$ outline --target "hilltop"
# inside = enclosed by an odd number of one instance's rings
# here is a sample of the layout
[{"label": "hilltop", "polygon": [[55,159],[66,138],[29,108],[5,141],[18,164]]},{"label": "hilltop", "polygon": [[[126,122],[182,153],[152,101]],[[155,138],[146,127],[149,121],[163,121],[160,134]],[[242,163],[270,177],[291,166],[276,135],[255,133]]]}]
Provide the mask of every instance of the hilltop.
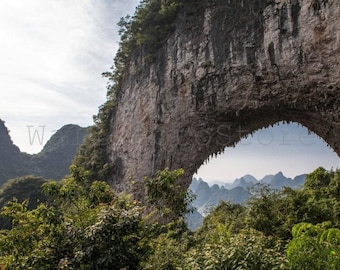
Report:
[{"label": "hilltop", "polygon": [[4,121],[0,120],[0,185],[13,178],[31,174],[48,178],[59,180],[68,174],[68,170],[79,146],[88,132],[88,129],[75,125],[65,125],[54,134],[38,154],[31,155],[20,151],[20,150],[13,142]]}]

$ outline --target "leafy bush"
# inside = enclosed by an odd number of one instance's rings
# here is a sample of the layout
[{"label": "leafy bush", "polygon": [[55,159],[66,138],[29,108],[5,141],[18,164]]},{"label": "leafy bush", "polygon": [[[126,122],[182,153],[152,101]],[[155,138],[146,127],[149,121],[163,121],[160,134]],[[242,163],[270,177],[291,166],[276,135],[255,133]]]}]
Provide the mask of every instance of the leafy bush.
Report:
[{"label": "leafy bush", "polygon": [[7,269],[120,269],[126,267],[132,269],[138,268],[145,251],[139,243],[142,237],[142,208],[128,196],[116,196],[107,184],[102,182],[96,182],[90,183],[86,177],[87,173],[76,167],[72,167],[72,176],[66,179],[62,183],[50,182],[43,185],[44,192],[51,197],[51,201],[39,204],[36,209],[31,210],[27,209],[27,203],[10,202],[0,214],[12,220],[12,229],[0,231],[0,260]]},{"label": "leafy bush", "polygon": [[[37,207],[39,203],[47,201],[47,196],[43,193],[41,185],[49,181],[41,177],[31,176],[25,176],[8,180],[6,183],[1,186],[0,191],[0,210],[9,202],[15,200],[21,203],[25,201],[29,210],[33,210]],[[7,229],[11,228],[11,220],[4,217],[0,217],[0,229]]]},{"label": "leafy bush", "polygon": [[284,246],[280,241],[276,241],[274,238],[266,236],[262,233],[251,229],[249,230],[244,230],[234,235],[229,236],[229,231],[225,228],[224,229],[220,228],[211,233],[210,234],[210,238],[190,250],[186,256],[185,261],[186,269],[228,269],[232,270],[251,269],[288,269],[287,262],[284,251]]},{"label": "leafy bush", "polygon": [[184,215],[188,212],[188,208],[194,197],[192,193],[182,188],[182,187],[178,182],[179,179],[185,172],[181,169],[170,171],[168,167],[163,170],[157,172],[155,178],[145,178],[145,183],[147,192],[147,198],[148,202],[155,206],[165,218],[169,218],[170,220],[174,220],[180,217],[184,217]]},{"label": "leafy bush", "polygon": [[291,269],[301,270],[302,269],[315,270],[320,269],[335,270],[340,269],[340,229],[335,228],[331,228],[331,222],[327,222],[321,224],[313,225],[309,223],[302,223],[298,224],[293,227],[293,239],[289,244],[287,250],[287,255]]}]

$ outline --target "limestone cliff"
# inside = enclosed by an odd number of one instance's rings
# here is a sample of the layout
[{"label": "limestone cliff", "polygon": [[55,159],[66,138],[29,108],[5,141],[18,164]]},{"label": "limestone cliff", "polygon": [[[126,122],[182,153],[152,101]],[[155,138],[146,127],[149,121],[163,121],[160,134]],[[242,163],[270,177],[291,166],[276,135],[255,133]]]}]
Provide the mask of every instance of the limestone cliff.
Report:
[{"label": "limestone cliff", "polygon": [[[185,170],[186,174],[182,181],[184,186],[188,186],[193,174],[210,155],[218,153],[228,146],[234,145],[242,137],[258,129],[275,123],[282,120],[299,122],[325,139],[336,152],[340,154],[340,142],[338,138],[340,131],[339,107],[340,99],[340,0],[212,0],[200,7],[206,1],[198,2],[197,7],[184,7],[180,13],[176,22],[176,30],[156,54],[156,61],[148,68],[142,51],[137,51],[124,78],[112,119],[108,149],[110,162],[116,165],[112,178],[112,185],[120,190],[129,190],[134,189],[136,193],[142,192],[141,184],[144,176],[151,176],[158,170],[167,167],[174,169],[181,167]],[[137,181],[133,186],[131,180]]]}]

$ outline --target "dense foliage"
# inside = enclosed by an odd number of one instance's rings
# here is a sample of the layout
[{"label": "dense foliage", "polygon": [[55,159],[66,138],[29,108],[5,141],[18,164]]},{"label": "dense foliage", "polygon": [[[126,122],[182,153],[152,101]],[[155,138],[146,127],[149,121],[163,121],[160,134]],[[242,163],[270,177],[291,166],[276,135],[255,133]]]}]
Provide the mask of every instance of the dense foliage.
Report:
[{"label": "dense foliage", "polygon": [[144,254],[143,245],[139,245],[143,226],[141,214],[142,208],[128,196],[123,195],[119,196],[115,195],[108,185],[102,182],[88,182],[87,174],[76,167],[72,167],[72,176],[64,179],[62,183],[50,182],[43,184],[43,190],[51,199],[45,203],[40,203],[33,211],[27,208],[27,200],[21,203],[13,201],[3,208],[1,215],[12,220],[12,229],[0,231],[0,262],[8,269],[119,269],[125,267],[136,269]]},{"label": "dense foliage", "polygon": [[340,269],[340,228],[332,228],[332,224],[329,222],[323,222],[323,223],[315,225],[308,223],[302,223],[298,224],[293,227],[293,239],[288,246],[287,253],[291,269],[301,270],[302,269],[324,269],[335,270]]},{"label": "dense foliage", "polygon": [[[9,202],[15,200],[20,203],[25,201],[26,205],[29,210],[35,209],[39,203],[47,201],[47,197],[42,190],[41,185],[47,182],[47,180],[41,177],[31,176],[25,176],[12,179],[3,184],[0,189],[0,210]],[[11,220],[0,216],[0,229],[11,228]]]},{"label": "dense foliage", "polygon": [[147,198],[148,202],[156,208],[163,217],[169,220],[174,220],[180,217],[183,218],[187,212],[191,211],[190,207],[190,203],[194,200],[194,196],[192,193],[182,189],[181,185],[177,184],[177,180],[184,174],[184,170],[180,169],[171,171],[166,167],[163,171],[159,171],[154,178],[145,178],[145,184],[147,191]]},{"label": "dense foliage", "polygon": [[[177,269],[309,269],[340,269],[339,189],[340,185],[340,171],[330,172],[320,168],[308,175],[304,187],[299,190],[286,189],[281,192],[273,191],[264,186],[253,191],[253,196],[246,205],[234,205],[228,202],[223,202],[205,218],[203,226],[195,232],[188,230],[184,221],[185,208],[190,204],[190,197],[175,184],[184,171],[166,169],[157,173],[154,178],[145,180],[149,201],[153,206],[154,211],[145,216],[145,208],[126,194],[117,195],[105,182],[90,181],[89,173],[74,165],[71,169],[71,176],[60,182],[44,182],[42,189],[49,199],[36,205],[35,209],[29,209],[27,200],[22,202],[14,200],[3,207],[1,215],[11,220],[11,228],[0,230],[0,261],[4,269]],[[158,217],[172,217],[160,223]],[[17,179],[2,189],[15,184]]]}]

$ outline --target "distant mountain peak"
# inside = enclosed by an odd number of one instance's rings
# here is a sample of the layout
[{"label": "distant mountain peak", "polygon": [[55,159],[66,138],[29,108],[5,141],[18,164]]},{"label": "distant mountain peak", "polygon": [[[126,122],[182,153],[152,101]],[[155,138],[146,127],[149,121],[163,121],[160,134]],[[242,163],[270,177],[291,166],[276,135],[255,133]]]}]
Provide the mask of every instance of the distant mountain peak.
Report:
[{"label": "distant mountain peak", "polygon": [[[247,174],[241,177],[236,179],[232,182],[224,183],[217,181],[209,182],[210,187],[217,183],[221,188],[222,186],[226,189],[230,190],[236,187],[241,187],[245,189],[252,187],[256,184],[260,183],[268,185],[272,188],[276,189],[280,189],[284,186],[295,188],[301,185],[304,181],[306,174],[304,174],[297,176],[293,179],[285,176],[283,172],[280,171],[274,174],[269,174],[265,176],[259,180],[253,176],[249,174]],[[200,182],[205,181],[200,178]]]},{"label": "distant mountain peak", "polygon": [[[196,207],[199,213],[204,216],[218,204],[221,200],[225,201],[229,201],[233,203],[242,203],[249,198],[248,188],[260,183],[268,184],[271,188],[276,189],[282,189],[283,186],[287,186],[293,188],[297,188],[303,184],[307,175],[305,174],[297,176],[293,180],[284,176],[283,172],[281,171],[273,175],[267,175],[263,178],[261,180],[257,180],[256,178],[249,174],[237,179],[232,183],[227,183],[223,186],[213,185],[209,186],[201,177],[198,181],[195,177],[190,186],[190,188],[197,196],[195,200],[192,204],[195,208]],[[190,216],[186,217],[190,220]]]},{"label": "distant mountain peak", "polygon": [[0,119],[0,185],[10,179],[13,178],[22,176],[32,174],[56,180],[60,179],[69,173],[69,168],[79,146],[88,132],[88,128],[83,128],[77,125],[69,124],[64,126],[55,133],[46,144],[41,152],[37,154],[31,155],[21,152],[19,148],[14,144],[10,136],[4,121]]},{"label": "distant mountain peak", "polygon": [[3,145],[8,144],[5,146],[15,146],[17,148],[13,143],[13,142],[9,134],[9,131],[5,125],[5,121],[4,121],[0,119],[0,145]]}]

